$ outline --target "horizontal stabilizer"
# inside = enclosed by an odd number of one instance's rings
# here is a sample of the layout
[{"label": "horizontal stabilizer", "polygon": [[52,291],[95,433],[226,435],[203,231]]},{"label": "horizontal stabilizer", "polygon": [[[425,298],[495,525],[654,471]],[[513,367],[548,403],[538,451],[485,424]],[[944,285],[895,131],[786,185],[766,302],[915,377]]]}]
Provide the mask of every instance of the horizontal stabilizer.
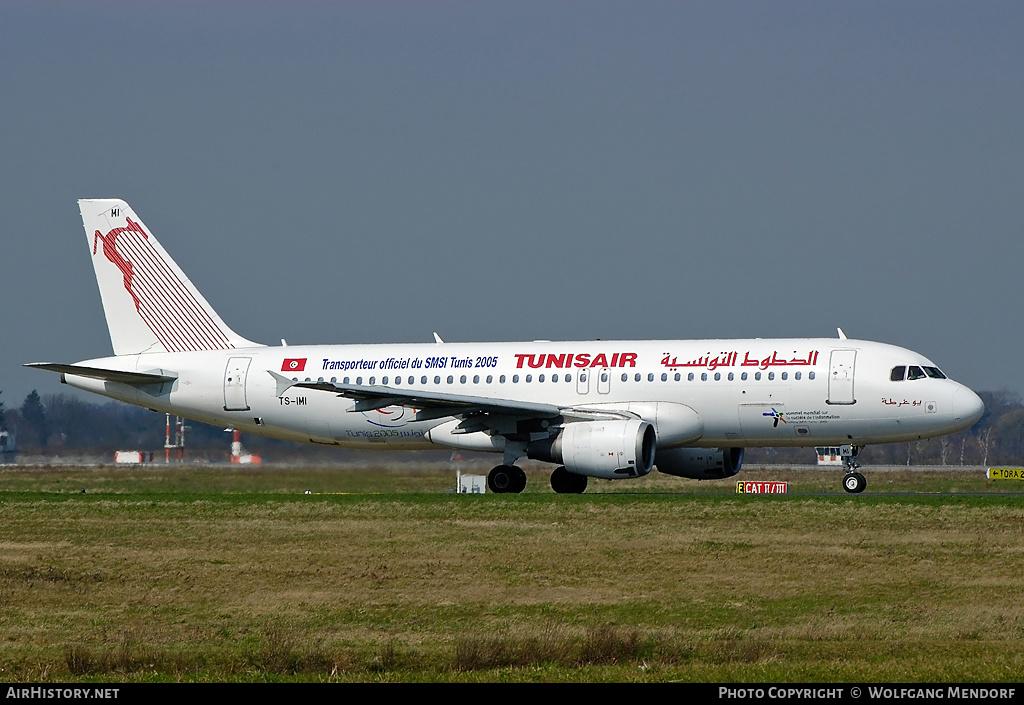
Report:
[{"label": "horizontal stabilizer", "polygon": [[177,380],[177,374],[169,374],[162,370],[142,373],[98,368],[69,364],[47,363],[28,363],[23,366],[77,376],[127,384],[137,386],[161,384]]}]

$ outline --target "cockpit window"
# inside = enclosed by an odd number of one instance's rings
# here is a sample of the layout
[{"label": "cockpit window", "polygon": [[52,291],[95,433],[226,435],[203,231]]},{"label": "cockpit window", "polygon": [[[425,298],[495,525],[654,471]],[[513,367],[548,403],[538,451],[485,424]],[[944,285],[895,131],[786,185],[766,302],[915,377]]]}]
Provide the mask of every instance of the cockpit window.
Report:
[{"label": "cockpit window", "polygon": [[890,377],[891,381],[903,381],[905,374],[906,366],[897,366],[892,369]]},{"label": "cockpit window", "polygon": [[938,368],[934,367],[927,367],[923,367],[925,372],[929,377],[939,379],[946,379],[946,375],[943,374]]},{"label": "cockpit window", "polygon": [[920,367],[916,366],[909,366],[908,371],[907,380],[914,380],[923,378],[926,376]]}]

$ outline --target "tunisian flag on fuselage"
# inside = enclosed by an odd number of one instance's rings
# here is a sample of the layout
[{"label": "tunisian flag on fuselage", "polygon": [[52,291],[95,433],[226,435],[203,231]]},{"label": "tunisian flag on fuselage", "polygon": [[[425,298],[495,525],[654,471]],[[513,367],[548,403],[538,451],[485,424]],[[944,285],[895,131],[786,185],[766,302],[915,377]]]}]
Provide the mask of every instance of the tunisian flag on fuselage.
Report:
[{"label": "tunisian flag on fuselage", "polygon": [[282,366],[281,371],[286,372],[299,372],[304,371],[305,365],[307,361],[307,358],[303,358],[299,359],[284,359]]}]

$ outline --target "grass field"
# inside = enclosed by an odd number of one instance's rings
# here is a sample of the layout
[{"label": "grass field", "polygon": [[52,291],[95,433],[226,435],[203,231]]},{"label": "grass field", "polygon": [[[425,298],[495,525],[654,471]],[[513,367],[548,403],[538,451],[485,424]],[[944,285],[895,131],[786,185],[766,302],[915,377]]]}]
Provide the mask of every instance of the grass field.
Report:
[{"label": "grass field", "polygon": [[869,490],[858,497],[841,492],[837,471],[750,467],[740,478],[790,481],[789,496],[736,496],[734,482],[700,483],[657,475],[631,483],[595,482],[584,496],[554,496],[542,471],[530,469],[528,491],[521,495],[453,495],[454,472],[440,467],[379,469],[191,467],[109,468],[0,468],[0,680],[9,681],[819,681],[1020,681],[1024,672],[1024,501],[1016,483],[988,481],[980,470],[867,471]]}]

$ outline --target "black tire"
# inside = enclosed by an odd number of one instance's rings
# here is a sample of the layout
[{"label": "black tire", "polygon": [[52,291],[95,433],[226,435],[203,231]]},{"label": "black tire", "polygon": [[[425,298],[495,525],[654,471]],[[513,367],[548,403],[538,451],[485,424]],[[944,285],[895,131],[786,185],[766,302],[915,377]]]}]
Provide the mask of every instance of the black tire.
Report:
[{"label": "black tire", "polygon": [[556,493],[563,494],[580,494],[584,492],[588,483],[588,477],[570,472],[564,466],[560,466],[552,472],[550,481],[552,488]]},{"label": "black tire", "polygon": [[843,480],[843,488],[847,493],[856,494],[863,492],[867,485],[866,478],[861,474],[856,472],[846,474]]},{"label": "black tire", "polygon": [[[489,490],[494,493],[507,493],[521,491],[515,489],[517,473],[522,473],[520,469],[514,466],[500,465],[493,468],[488,474],[487,481]],[[523,475],[524,484],[525,486],[525,475]]]},{"label": "black tire", "polygon": [[527,483],[527,478],[525,472],[517,466],[509,466],[513,469],[512,476],[513,482],[511,492],[517,493],[521,493],[525,490]]}]

